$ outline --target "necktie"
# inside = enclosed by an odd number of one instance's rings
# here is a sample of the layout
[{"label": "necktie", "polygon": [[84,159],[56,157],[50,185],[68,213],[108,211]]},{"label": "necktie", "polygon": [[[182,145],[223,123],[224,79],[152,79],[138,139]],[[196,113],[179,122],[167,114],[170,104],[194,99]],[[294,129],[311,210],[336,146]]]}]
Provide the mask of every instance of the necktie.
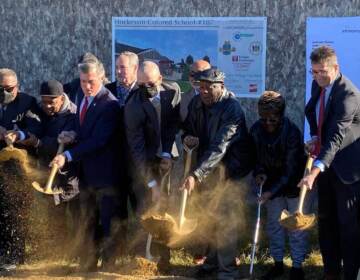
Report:
[{"label": "necktie", "polygon": [[126,87],[122,85],[118,85],[120,86],[117,86],[117,96],[119,103],[121,106],[125,105],[125,101],[129,92],[129,88]]},{"label": "necktie", "polygon": [[318,123],[318,127],[317,134],[318,140],[316,144],[314,155],[317,156],[319,155],[321,146],[321,143],[322,129],[324,117],[325,107],[325,89],[323,88],[320,93],[319,100],[319,108]]},{"label": "necktie", "polygon": [[88,104],[88,97],[85,97],[85,100],[82,107],[80,114],[80,125],[82,125],[83,121],[84,121],[87,110]]}]

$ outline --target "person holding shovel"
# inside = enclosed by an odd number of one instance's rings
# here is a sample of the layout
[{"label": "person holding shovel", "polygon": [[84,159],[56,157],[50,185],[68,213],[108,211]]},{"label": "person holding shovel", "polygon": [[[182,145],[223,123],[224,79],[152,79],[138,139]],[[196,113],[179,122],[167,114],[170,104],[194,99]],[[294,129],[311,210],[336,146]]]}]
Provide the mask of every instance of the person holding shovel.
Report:
[{"label": "person holding shovel", "polygon": [[[235,260],[237,252],[238,230],[237,222],[239,218],[237,210],[239,204],[238,187],[226,184],[229,173],[229,169],[221,168],[222,163],[226,168],[230,160],[232,146],[239,145],[246,146],[244,139],[248,137],[244,113],[234,95],[225,88],[224,83],[225,76],[223,72],[213,69],[202,71],[199,76],[200,86],[199,90],[200,94],[195,96],[190,103],[187,117],[184,124],[184,145],[191,147],[198,144],[196,163],[185,179],[181,187],[182,190],[186,189],[190,194],[194,189],[199,191],[198,195],[200,199],[197,203],[199,208],[199,213],[203,213],[202,220],[210,220],[210,229],[202,236],[209,244],[208,254],[204,263],[199,269],[196,276],[200,278],[216,273],[216,279],[236,279],[239,275]],[[244,177],[250,171],[247,167],[248,160],[244,157],[240,161],[244,166],[237,168],[237,173]]]},{"label": "person holding shovel", "polygon": [[308,244],[306,231],[298,231],[288,232],[280,225],[279,220],[282,210],[287,209],[291,214],[297,210],[299,198],[299,190],[297,186],[298,181],[301,179],[305,163],[305,158],[301,132],[285,115],[285,101],[281,94],[273,91],[265,91],[259,99],[258,104],[258,111],[260,118],[250,129],[250,133],[254,150],[255,160],[255,168],[252,175],[255,177],[256,185],[260,185],[262,178],[267,178],[263,186],[263,191],[258,203],[264,203],[267,210],[267,215],[266,228],[270,244],[270,253],[276,264],[260,279],[274,279],[282,275],[284,271],[283,262],[286,235],[288,234],[292,260],[292,266],[289,279],[293,280],[298,279],[304,279],[304,273],[302,269],[302,264],[306,256]]},{"label": "person holding shovel", "polygon": [[[164,81],[160,72],[158,65],[150,61],[144,61],[139,68],[137,79],[137,84],[138,88],[133,92],[131,97],[125,105],[124,117],[127,142],[131,159],[131,171],[134,179],[133,184],[133,188],[136,198],[136,213],[139,218],[149,210],[153,205],[156,209],[160,204],[160,208],[164,206],[160,201],[162,196],[161,185],[163,174],[169,174],[172,166],[172,158],[178,156],[178,152],[175,148],[175,136],[179,132],[180,124],[180,88],[176,83],[172,82]],[[159,268],[165,270],[169,267],[170,255],[170,250],[159,244],[158,249],[160,255],[160,259],[158,263]],[[141,246],[142,237],[139,243],[136,247]],[[142,246],[143,253],[146,246]]]},{"label": "person holding shovel", "polygon": [[[20,91],[18,79],[16,73],[12,69],[2,68],[0,70],[0,150],[10,145],[17,147],[25,147],[20,143],[29,137],[29,132],[40,136],[41,130],[41,126],[40,119],[38,115],[40,110],[34,97]],[[22,215],[15,215],[9,214],[9,208],[14,208],[11,193],[8,193],[2,185],[0,188],[0,270],[11,270],[15,269],[17,264],[24,262],[25,248],[25,237],[20,234],[23,221],[21,221]]]},{"label": "person holding shovel", "polygon": [[304,185],[311,190],[316,179],[318,188],[318,221],[320,250],[323,258],[325,279],[340,279],[340,274],[343,266],[344,280],[356,280],[360,264],[360,119],[360,93],[357,87],[346,77],[340,71],[336,54],[333,48],[326,46],[322,46],[313,50],[310,56],[311,64],[311,72],[313,79],[311,90],[311,97],[306,106],[305,112],[310,128],[311,141],[307,142],[307,148],[313,155],[315,159],[311,172],[300,181],[299,187]]}]

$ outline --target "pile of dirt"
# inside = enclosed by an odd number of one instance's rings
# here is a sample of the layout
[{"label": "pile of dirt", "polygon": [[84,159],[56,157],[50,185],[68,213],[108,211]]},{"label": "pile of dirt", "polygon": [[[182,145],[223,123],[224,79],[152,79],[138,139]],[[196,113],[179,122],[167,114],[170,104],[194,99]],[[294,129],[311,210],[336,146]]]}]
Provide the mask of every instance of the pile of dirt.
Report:
[{"label": "pile of dirt", "polygon": [[121,267],[120,272],[122,274],[128,275],[145,277],[158,276],[159,274],[158,268],[156,263],[140,257],[137,257],[133,259],[128,263]]},{"label": "pile of dirt", "polygon": [[158,242],[163,244],[167,244],[170,240],[172,236],[176,229],[176,223],[173,217],[166,213],[164,215],[160,215],[158,214],[145,216],[141,218],[141,222],[145,230],[152,234],[153,238]]}]

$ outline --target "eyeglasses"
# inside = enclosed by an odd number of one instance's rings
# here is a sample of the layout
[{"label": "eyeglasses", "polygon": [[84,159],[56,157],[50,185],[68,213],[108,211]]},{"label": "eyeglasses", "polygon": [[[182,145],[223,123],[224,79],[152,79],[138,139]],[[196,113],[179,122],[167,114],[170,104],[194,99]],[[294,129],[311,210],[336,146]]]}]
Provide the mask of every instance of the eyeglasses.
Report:
[{"label": "eyeglasses", "polygon": [[328,75],[329,71],[330,70],[321,70],[315,71],[317,70],[310,69],[309,72],[311,75],[316,76],[314,75],[324,76]]}]

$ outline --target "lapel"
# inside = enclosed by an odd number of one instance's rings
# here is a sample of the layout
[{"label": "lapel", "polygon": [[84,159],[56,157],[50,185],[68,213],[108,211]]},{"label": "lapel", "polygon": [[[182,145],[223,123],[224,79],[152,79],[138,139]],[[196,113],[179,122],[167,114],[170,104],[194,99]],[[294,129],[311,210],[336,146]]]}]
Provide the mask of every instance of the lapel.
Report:
[{"label": "lapel", "polygon": [[14,101],[7,105],[5,110],[3,112],[3,117],[1,121],[2,125],[3,126],[4,126],[8,129],[14,129],[14,125],[22,120],[24,116],[24,112],[19,112],[20,96],[18,95],[15,99]]},{"label": "lapel", "polygon": [[128,102],[133,95],[134,93],[138,88],[138,84],[136,82],[134,86],[132,89],[131,89],[128,95],[125,100],[125,104]]},{"label": "lapel", "polygon": [[145,112],[149,118],[151,123],[154,128],[156,133],[159,134],[160,131],[158,118],[156,110],[149,99],[147,98],[141,93],[141,98],[143,102],[143,107]]},{"label": "lapel", "polygon": [[97,113],[96,115],[98,104],[101,100],[106,94],[106,92],[103,87],[99,92],[94,98],[88,108],[83,122],[81,126],[80,123],[80,112],[81,108],[80,107],[82,100],[84,97],[83,93],[82,96],[83,96],[79,102],[78,110],[76,115],[77,119],[78,128],[84,131],[87,128],[94,123],[94,121],[97,117]]},{"label": "lapel", "polygon": [[337,92],[337,87],[339,83],[341,78],[341,73],[340,76],[335,80],[330,92],[328,100],[325,107],[324,119],[324,123],[325,122],[329,112],[329,110],[331,106],[332,99],[333,99]]}]

